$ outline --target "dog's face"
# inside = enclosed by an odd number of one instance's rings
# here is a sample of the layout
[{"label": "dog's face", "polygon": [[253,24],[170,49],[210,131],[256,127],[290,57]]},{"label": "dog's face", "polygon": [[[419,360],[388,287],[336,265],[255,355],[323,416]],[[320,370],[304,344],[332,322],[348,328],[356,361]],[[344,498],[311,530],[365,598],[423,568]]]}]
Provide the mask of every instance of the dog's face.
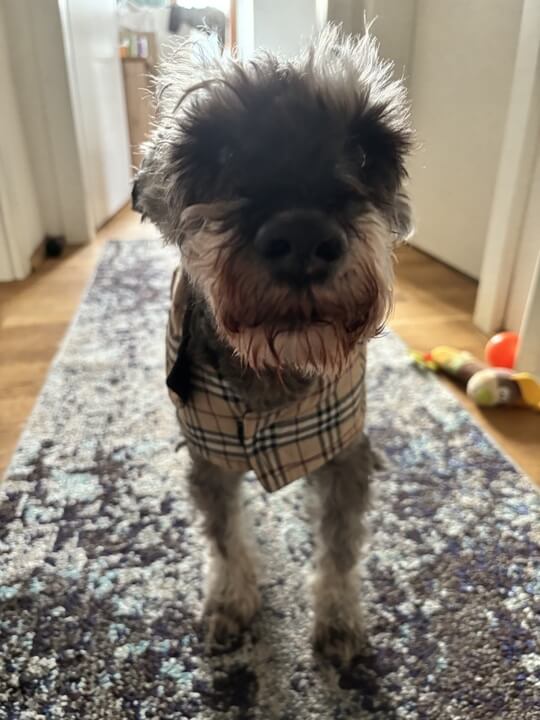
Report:
[{"label": "dog's face", "polygon": [[336,30],[326,30],[305,56],[286,64],[266,54],[247,64],[197,61],[193,64],[173,60],[162,79],[158,126],[146,154],[135,188],[135,206],[157,223],[167,240],[180,246],[184,271],[211,310],[218,333],[252,369],[293,367],[332,376],[341,370],[358,341],[374,336],[383,325],[392,301],[392,248],[396,239],[410,234],[410,212],[401,184],[406,176],[404,160],[410,145],[408,111],[402,82],[391,80],[391,66],[379,61],[375,40],[367,35],[359,40],[343,40]]}]

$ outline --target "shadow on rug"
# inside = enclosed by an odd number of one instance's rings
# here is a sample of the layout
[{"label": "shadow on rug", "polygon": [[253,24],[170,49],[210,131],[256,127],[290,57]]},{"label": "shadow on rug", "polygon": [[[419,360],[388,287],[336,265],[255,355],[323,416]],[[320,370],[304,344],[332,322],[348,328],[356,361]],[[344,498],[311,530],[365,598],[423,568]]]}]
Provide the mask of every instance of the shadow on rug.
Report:
[{"label": "shadow on rug", "polygon": [[316,661],[309,648],[310,607],[305,585],[312,549],[300,481],[269,498],[255,481],[246,481],[245,501],[250,511],[261,559],[264,608],[254,628],[235,648],[211,655],[204,646],[198,626],[202,565],[200,540],[182,482],[183,454],[173,452],[178,438],[172,407],[166,394],[163,365],[167,296],[174,258],[155,243],[109,242],[93,283],[47,381],[0,493],[0,719],[83,718],[119,720],[137,718],[303,720],[478,719],[522,720],[540,716],[540,657],[538,653],[538,546],[533,527],[538,520],[538,496],[438,382],[411,369],[402,344],[391,334],[370,344],[369,429],[373,443],[388,457],[388,468],[377,477],[378,497],[370,518],[373,535],[360,589],[373,652],[345,676]]}]

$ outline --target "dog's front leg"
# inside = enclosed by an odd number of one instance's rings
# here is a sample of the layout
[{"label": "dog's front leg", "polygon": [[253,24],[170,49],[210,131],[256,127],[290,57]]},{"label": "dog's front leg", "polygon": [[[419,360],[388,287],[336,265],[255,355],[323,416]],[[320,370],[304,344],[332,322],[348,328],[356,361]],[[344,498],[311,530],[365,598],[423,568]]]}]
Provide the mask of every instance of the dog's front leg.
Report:
[{"label": "dog's front leg", "polygon": [[260,603],[253,560],[244,539],[241,516],[240,475],[219,468],[200,458],[194,458],[189,475],[190,490],[195,503],[203,516],[204,530],[210,546],[210,567],[207,582],[205,609],[210,639],[219,642],[239,632],[250,623],[258,608]]},{"label": "dog's front leg", "polygon": [[373,458],[368,439],[364,436],[354,448],[343,453],[311,476],[318,496],[317,510],[318,547],[313,585],[315,621],[313,637],[315,649],[339,664],[346,664],[363,649],[364,639],[359,601],[358,561],[362,544],[365,538],[365,514],[369,499],[369,483],[373,462]]}]

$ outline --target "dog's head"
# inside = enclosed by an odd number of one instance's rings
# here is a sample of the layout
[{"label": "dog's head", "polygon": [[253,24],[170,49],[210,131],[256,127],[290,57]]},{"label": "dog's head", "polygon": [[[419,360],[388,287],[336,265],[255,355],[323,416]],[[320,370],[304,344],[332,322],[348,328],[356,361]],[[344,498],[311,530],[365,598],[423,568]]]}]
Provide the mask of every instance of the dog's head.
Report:
[{"label": "dog's head", "polygon": [[412,140],[403,82],[392,79],[392,65],[379,60],[376,41],[368,34],[359,39],[343,38],[337,29],[326,29],[302,57],[286,63],[266,53],[247,63],[192,58],[194,48],[187,46],[169,62],[158,84],[158,120],[153,139],[148,143],[134,194],[135,206],[160,227],[167,241],[180,246],[184,271],[213,314],[217,332],[252,369],[293,367],[334,376],[344,366],[358,341],[372,337],[381,329],[392,303],[392,249],[396,239],[410,234],[410,211],[402,186],[406,173],[404,161]]}]

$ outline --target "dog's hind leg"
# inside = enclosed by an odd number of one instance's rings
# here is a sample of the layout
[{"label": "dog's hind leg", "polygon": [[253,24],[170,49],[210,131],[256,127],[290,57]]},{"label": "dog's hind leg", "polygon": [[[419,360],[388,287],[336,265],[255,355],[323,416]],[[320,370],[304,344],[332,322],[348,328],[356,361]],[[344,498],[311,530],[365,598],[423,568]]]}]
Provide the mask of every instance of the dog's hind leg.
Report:
[{"label": "dog's hind leg", "polygon": [[363,436],[357,445],[338,456],[311,476],[317,495],[317,518],[318,544],[315,573],[313,583],[315,621],[313,637],[315,649],[339,664],[346,664],[362,650],[365,640],[362,625],[359,601],[360,588],[358,574],[358,562],[361,549],[366,534],[365,515],[369,501],[369,485],[373,464],[373,457],[367,437]]},{"label": "dog's hind leg", "polygon": [[240,475],[217,467],[202,459],[195,456],[188,476],[190,491],[196,506],[202,514],[204,531],[209,543],[210,561],[205,604],[205,615],[207,619],[210,639],[218,642],[238,633],[250,623],[258,608],[260,603],[253,560],[243,536],[241,513]]}]

